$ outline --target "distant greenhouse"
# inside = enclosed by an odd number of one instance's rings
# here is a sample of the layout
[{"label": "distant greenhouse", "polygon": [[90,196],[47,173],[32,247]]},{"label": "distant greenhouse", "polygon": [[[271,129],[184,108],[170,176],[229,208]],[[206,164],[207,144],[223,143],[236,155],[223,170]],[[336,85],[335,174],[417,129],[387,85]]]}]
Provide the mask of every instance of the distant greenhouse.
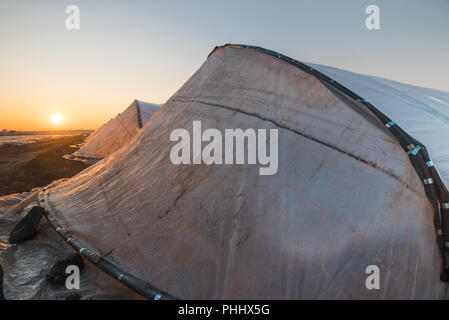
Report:
[{"label": "distant greenhouse", "polygon": [[92,160],[98,160],[103,158],[116,151],[129,142],[134,135],[144,126],[154,113],[158,111],[161,105],[154,104],[136,100],[134,100],[132,104],[125,110],[93,132],[90,135],[80,149],[73,153],[71,157]]}]

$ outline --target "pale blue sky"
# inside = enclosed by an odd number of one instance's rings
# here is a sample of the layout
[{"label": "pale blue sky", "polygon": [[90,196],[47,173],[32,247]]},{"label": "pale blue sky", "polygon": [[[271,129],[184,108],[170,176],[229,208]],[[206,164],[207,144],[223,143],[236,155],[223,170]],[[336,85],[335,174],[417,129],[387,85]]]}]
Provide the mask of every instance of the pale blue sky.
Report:
[{"label": "pale blue sky", "polygon": [[[181,1],[121,0],[33,0],[0,0],[0,127],[4,126],[1,121],[12,117],[13,111],[19,116],[21,107],[29,108],[28,113],[44,108],[61,109],[66,113],[75,108],[96,121],[88,122],[87,127],[95,127],[124,109],[134,98],[157,103],[164,102],[198,69],[214,46],[226,43],[242,43],[256,45],[275,50],[301,61],[323,64],[412,84],[449,91],[449,0],[360,0],[322,1],[318,0],[270,1],[253,0],[225,1],[185,0]],[[81,30],[71,32],[65,28],[65,7],[70,4],[79,5],[81,15]],[[371,32],[365,28],[365,7],[373,3],[380,7],[381,30]],[[20,102],[20,107],[11,106],[12,101]]]}]

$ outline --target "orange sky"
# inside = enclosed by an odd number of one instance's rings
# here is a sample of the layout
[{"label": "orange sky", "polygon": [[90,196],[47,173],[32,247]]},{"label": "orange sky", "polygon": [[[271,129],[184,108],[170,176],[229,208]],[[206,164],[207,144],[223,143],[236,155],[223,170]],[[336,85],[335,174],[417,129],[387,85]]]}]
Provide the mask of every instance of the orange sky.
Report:
[{"label": "orange sky", "polygon": [[[78,80],[71,78],[72,74],[55,76],[48,73],[35,73],[32,79],[8,79],[7,83],[0,81],[0,85],[5,90],[1,95],[0,121],[0,129],[4,128],[18,130],[87,129],[94,129],[125,109],[135,99],[157,103],[163,103],[170,93],[156,84],[152,84],[152,88],[156,88],[156,93],[143,96],[138,93],[146,91],[138,84],[133,82],[117,86],[116,84],[108,82],[104,77],[98,77],[98,83],[94,85],[89,81]],[[63,122],[57,126],[51,120],[52,114],[62,114]]]},{"label": "orange sky", "polygon": [[[449,2],[444,0],[426,1],[379,1],[381,16],[381,30],[369,32],[364,25],[365,7],[372,2],[363,0],[331,1],[317,0],[311,1],[299,0],[278,2],[253,0],[205,1],[156,1],[136,0],[132,2],[105,0],[73,0],[80,8],[80,30],[68,30],[65,26],[66,6],[72,2],[57,0],[1,0],[0,5],[0,128],[21,130],[78,129],[95,129],[122,111],[135,99],[155,103],[164,103],[203,63],[214,46],[229,43],[246,43],[272,49],[299,60],[333,66],[359,73],[373,75],[410,84],[449,91],[447,76],[449,68],[447,35],[449,31]],[[54,125],[50,120],[53,113],[62,114],[65,119],[61,125]]]}]

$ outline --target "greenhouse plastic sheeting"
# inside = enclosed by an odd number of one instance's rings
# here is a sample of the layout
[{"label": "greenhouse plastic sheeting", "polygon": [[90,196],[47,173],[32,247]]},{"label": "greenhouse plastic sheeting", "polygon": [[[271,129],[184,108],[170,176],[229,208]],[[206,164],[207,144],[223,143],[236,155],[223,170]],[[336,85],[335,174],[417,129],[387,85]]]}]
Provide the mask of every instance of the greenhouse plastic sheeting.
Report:
[{"label": "greenhouse plastic sheeting", "polygon": [[[435,237],[432,207],[424,191],[424,186],[408,157],[390,131],[361,103],[355,101],[306,72],[284,61],[254,50],[226,46],[215,50],[197,72],[179,89],[131,142],[107,158],[70,179],[58,183],[42,192],[43,206],[80,242],[106,256],[121,268],[174,296],[186,299],[206,299],[391,298],[446,298],[446,284],[439,280],[441,259]],[[276,175],[260,176],[258,165],[174,165],[170,160],[170,133],[179,127],[191,131],[194,120],[201,120],[203,130],[214,127],[222,132],[229,128],[279,129],[279,165]],[[381,272],[381,290],[367,290],[365,269],[370,265],[377,265]]]},{"label": "greenhouse plastic sheeting", "polygon": [[144,125],[160,107],[160,105],[153,104],[135,100],[127,109],[93,132],[91,134],[83,144],[80,149],[73,153],[72,156],[75,157],[91,159],[101,159],[114,152],[129,142],[136,134],[140,128],[139,121]]}]

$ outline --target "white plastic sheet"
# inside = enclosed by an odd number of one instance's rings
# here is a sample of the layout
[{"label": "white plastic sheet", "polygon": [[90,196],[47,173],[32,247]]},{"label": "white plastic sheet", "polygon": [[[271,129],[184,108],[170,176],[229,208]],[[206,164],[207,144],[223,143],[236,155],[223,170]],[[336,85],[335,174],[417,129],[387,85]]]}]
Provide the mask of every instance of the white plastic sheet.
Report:
[{"label": "white plastic sheet", "polygon": [[336,68],[313,64],[308,64],[369,101],[377,108],[401,126],[405,131],[425,145],[446,186],[449,186],[449,93],[432,89],[409,85],[376,77],[358,74]]},{"label": "white plastic sheet", "polygon": [[139,115],[137,113],[139,109],[140,113],[140,117],[143,126],[160,107],[160,105],[153,104],[135,100],[127,109],[93,132],[87,139],[80,149],[72,154],[73,158],[101,159],[116,151],[128,143],[134,136],[140,130],[138,120]]},{"label": "white plastic sheet", "polygon": [[[187,81],[128,145],[74,177],[44,191],[45,206],[69,232],[87,246],[104,254],[120,267],[171,295],[186,299],[251,298],[275,299],[318,298],[445,298],[447,285],[439,280],[441,260],[435,238],[432,211],[420,180],[408,158],[390,132],[361,104],[353,101],[312,76],[281,60],[253,50],[225,47],[215,51],[195,74]],[[279,169],[275,176],[261,176],[255,165],[174,165],[170,160],[170,133],[177,128],[191,129],[194,120],[201,120],[203,128],[279,129]],[[365,268],[376,264],[381,270],[381,290],[367,290]]]}]

